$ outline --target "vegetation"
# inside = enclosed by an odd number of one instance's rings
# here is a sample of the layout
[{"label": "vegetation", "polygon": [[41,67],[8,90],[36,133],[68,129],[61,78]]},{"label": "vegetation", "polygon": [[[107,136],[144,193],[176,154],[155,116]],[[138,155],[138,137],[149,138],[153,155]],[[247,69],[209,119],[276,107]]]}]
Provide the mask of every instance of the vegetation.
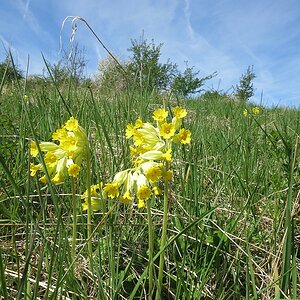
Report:
[{"label": "vegetation", "polygon": [[238,100],[245,102],[249,100],[254,94],[254,90],[253,81],[256,76],[256,75],[253,70],[253,66],[248,66],[246,73],[241,76],[239,83],[236,87],[235,90],[235,94]]},{"label": "vegetation", "polygon": [[104,90],[109,86],[117,87],[123,91],[125,87],[137,88],[141,90],[145,90],[150,92],[154,90],[159,92],[166,91],[171,91],[177,95],[186,96],[192,95],[200,92],[206,81],[214,77],[216,73],[210,75],[202,78],[197,77],[201,71],[194,71],[194,67],[188,67],[188,64],[182,73],[178,68],[176,64],[170,62],[169,60],[165,63],[161,63],[161,49],[164,44],[155,45],[154,41],[149,42],[141,37],[140,41],[135,39],[131,41],[132,45],[128,50],[130,53],[130,57],[128,61],[116,63],[116,61],[110,56],[104,60],[100,61],[99,66],[99,72],[98,81]]},{"label": "vegetation", "polygon": [[[0,294],[5,299],[151,299],[151,295],[157,299],[300,299],[299,236],[299,184],[300,180],[299,153],[300,111],[295,109],[269,109],[240,101],[214,90],[189,100],[176,93],[165,93],[154,87],[161,82],[143,81],[142,89],[126,83],[119,93],[107,95],[98,85],[73,84],[72,76],[66,85],[42,80],[26,81],[19,78],[12,86],[4,75],[0,89],[0,263]],[[164,167],[158,173],[162,195],[142,196],[140,190],[135,191],[144,206],[131,195],[133,199],[114,197],[113,184],[121,180],[120,186],[130,185],[114,175],[123,170],[136,170],[140,165],[139,160],[131,157],[146,158],[131,142],[130,130],[145,128],[145,122],[155,123],[164,142],[161,149],[167,152],[170,147],[167,128],[161,131],[160,119],[176,117],[184,118],[182,122],[175,119],[176,129],[173,133],[172,158],[168,163],[156,152],[147,156],[152,167]],[[54,149],[58,149],[62,159],[58,167],[65,178],[51,178],[58,169],[50,169],[51,162],[46,155]],[[161,180],[162,173],[173,170],[172,180]],[[192,133],[190,144],[187,130],[183,136],[178,136],[181,125]],[[78,125],[71,116],[77,119],[84,134],[77,135]],[[64,137],[75,138],[75,149]],[[151,142],[142,146],[154,146],[153,137],[150,133]],[[39,165],[35,175],[31,164]],[[131,187],[132,192],[139,187],[137,183]],[[31,149],[32,145],[39,145],[35,151]],[[174,107],[185,107],[186,112]]]}]

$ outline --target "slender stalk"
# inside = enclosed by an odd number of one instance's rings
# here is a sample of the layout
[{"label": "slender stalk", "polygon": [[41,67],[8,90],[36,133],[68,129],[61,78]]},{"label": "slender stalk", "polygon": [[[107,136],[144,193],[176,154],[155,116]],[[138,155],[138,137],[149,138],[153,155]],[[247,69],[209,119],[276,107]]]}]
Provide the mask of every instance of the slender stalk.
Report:
[{"label": "slender stalk", "polygon": [[91,241],[92,231],[91,216],[92,212],[91,201],[91,159],[90,150],[88,150],[87,159],[87,178],[86,182],[87,186],[87,202],[88,206],[87,211],[87,231],[88,253],[90,261],[90,265],[92,273],[93,273],[92,250],[92,239]]},{"label": "slender stalk", "polygon": [[[164,255],[165,251],[164,249],[166,244],[167,238],[167,232],[168,212],[168,200],[169,184],[167,180],[164,180],[164,204],[163,221],[162,234],[160,244],[160,251],[162,251],[160,255],[159,267],[158,282],[156,294],[155,300],[161,300],[162,282],[163,277],[164,261]],[[168,171],[168,167],[167,165],[167,169]]]},{"label": "slender stalk", "polygon": [[153,248],[154,250],[153,244],[154,240],[153,233],[152,219],[151,214],[151,209],[150,200],[148,200],[147,203],[147,207],[148,227],[148,237],[149,257],[149,297],[148,295],[149,300],[153,299],[152,298],[153,288]]},{"label": "slender stalk", "polygon": [[74,260],[75,256],[76,243],[77,231],[77,203],[75,189],[75,181],[74,177],[71,177],[72,193],[72,199],[73,215],[72,234],[72,246],[71,251],[72,261]]}]

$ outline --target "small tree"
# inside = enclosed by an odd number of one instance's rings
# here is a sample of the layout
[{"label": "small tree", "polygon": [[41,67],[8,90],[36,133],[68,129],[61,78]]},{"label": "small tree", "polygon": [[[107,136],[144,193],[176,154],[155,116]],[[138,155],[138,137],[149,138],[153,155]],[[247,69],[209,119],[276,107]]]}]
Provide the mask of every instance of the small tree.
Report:
[{"label": "small tree", "polygon": [[247,102],[254,94],[253,80],[256,76],[256,75],[253,70],[253,66],[248,66],[246,73],[241,76],[239,83],[240,84],[236,86],[236,90],[235,94],[238,99],[244,102]]},{"label": "small tree", "polygon": [[[123,62],[115,57],[107,56],[107,57],[99,61],[98,66],[98,73],[96,77],[96,84],[100,87],[102,91],[106,91],[111,92],[111,91],[118,92],[124,90],[127,86],[128,76],[127,72],[128,67],[128,63]],[[119,61],[116,64],[116,58]]]},{"label": "small tree", "polygon": [[15,80],[18,80],[23,78],[23,76],[22,72],[17,65],[13,64],[9,55],[7,55],[5,59],[1,64],[0,62],[0,83],[2,80],[6,80],[7,82],[11,82]]},{"label": "small tree", "polygon": [[198,93],[203,90],[202,88],[205,82],[206,81],[216,76],[216,72],[208,76],[201,78],[197,77],[200,71],[193,71],[194,67],[188,67],[188,65],[183,73],[178,72],[178,73],[174,78],[172,84],[172,89],[176,94],[180,94],[184,96],[189,96],[187,95]]},{"label": "small tree", "polygon": [[141,37],[140,41],[135,40],[131,40],[132,46],[127,50],[132,53],[128,67],[129,75],[138,83],[141,88],[156,89],[161,90],[165,89],[170,86],[171,79],[175,74],[177,70],[177,66],[168,60],[165,64],[159,62],[161,54],[161,50],[162,44],[156,46],[153,40],[149,43]]},{"label": "small tree", "polygon": [[80,48],[78,44],[79,43],[75,43],[70,51],[68,51],[64,49],[63,52],[61,62],[63,66],[68,72],[72,77],[72,78],[76,83],[80,83],[84,78],[84,73],[87,63],[87,61],[85,55],[85,48]]}]

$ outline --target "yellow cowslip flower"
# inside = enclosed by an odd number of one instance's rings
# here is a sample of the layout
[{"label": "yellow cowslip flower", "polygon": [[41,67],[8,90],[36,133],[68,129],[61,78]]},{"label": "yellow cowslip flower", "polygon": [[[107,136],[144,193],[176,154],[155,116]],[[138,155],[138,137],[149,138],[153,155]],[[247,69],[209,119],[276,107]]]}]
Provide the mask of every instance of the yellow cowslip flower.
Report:
[{"label": "yellow cowslip flower", "polygon": [[154,195],[159,196],[157,195],[161,195],[161,191],[159,187],[158,186],[154,186],[153,189],[153,191]]},{"label": "yellow cowslip flower", "polygon": [[132,198],[130,194],[130,192],[128,189],[124,194],[119,197],[119,200],[125,204],[127,204],[131,202],[132,202]]},{"label": "yellow cowslip flower", "polygon": [[252,108],[252,113],[255,115],[259,115],[261,112],[260,107],[259,107],[256,106]]},{"label": "yellow cowslip flower", "polygon": [[80,169],[80,166],[74,163],[72,164],[68,167],[68,175],[73,177],[77,177],[79,173]]},{"label": "yellow cowslip flower", "polygon": [[[100,191],[102,188],[102,181],[100,184],[92,185],[90,187],[90,193],[91,197],[99,197],[100,195]],[[87,195],[88,191],[87,190],[82,194],[81,199],[87,199]]]},{"label": "yellow cowslip flower", "polygon": [[108,197],[113,199],[114,198],[118,196],[119,194],[119,187],[117,183],[113,182],[105,184],[104,189],[103,187],[103,191],[105,191],[106,192]]},{"label": "yellow cowslip flower", "polygon": [[136,146],[138,146],[144,143],[145,139],[144,141],[144,137],[142,133],[138,131],[135,131],[134,136],[133,134],[134,144]]},{"label": "yellow cowslip flower", "polygon": [[136,129],[134,125],[130,124],[128,124],[126,128],[125,135],[127,139],[128,139],[134,135],[136,131]]},{"label": "yellow cowslip flower", "polygon": [[150,146],[150,147],[154,147],[157,143],[161,142],[161,140],[159,136],[159,132],[157,128],[155,128],[152,124],[146,123],[141,127],[143,128],[137,129],[138,133],[142,134],[144,143]]},{"label": "yellow cowslip flower", "polygon": [[40,143],[39,144],[40,148],[42,152],[54,151],[59,149],[59,146],[56,144],[52,142],[42,142]]},{"label": "yellow cowslip flower", "polygon": [[163,108],[162,108],[155,110],[153,113],[153,119],[159,122],[164,122],[168,115],[168,112]]},{"label": "yellow cowslip flower", "polygon": [[35,165],[32,163],[30,163],[30,173],[31,171],[30,175],[33,176],[35,176],[37,171],[38,171],[42,170],[42,166],[41,164]]},{"label": "yellow cowslip flower", "polygon": [[144,125],[143,121],[139,118],[138,118],[135,123],[134,127],[137,129],[142,127]]},{"label": "yellow cowslip flower", "polygon": [[248,111],[249,110],[245,109],[243,110],[243,114],[245,117],[248,116]]},{"label": "yellow cowslip flower", "polygon": [[60,128],[58,129],[52,134],[52,138],[55,142],[56,139],[58,141],[62,139],[67,137],[68,134],[66,129],[64,128]]},{"label": "yellow cowslip flower", "polygon": [[[93,211],[97,211],[101,209],[102,208],[101,204],[102,205],[101,201],[103,201],[104,196],[101,189],[102,187],[102,182],[99,184],[90,186],[91,202],[91,207]],[[88,209],[87,196],[87,189],[80,198],[85,200],[84,201],[82,204],[82,209],[83,211]]]},{"label": "yellow cowslip flower", "polygon": [[47,182],[47,180],[46,175],[43,175],[39,180],[42,184],[46,184]]},{"label": "yellow cowslip flower", "polygon": [[155,161],[160,160],[165,160],[169,162],[170,162],[172,158],[171,149],[168,149],[165,153],[159,150],[151,150],[144,153],[139,156],[140,159],[145,160],[151,160]]},{"label": "yellow cowslip flower", "polygon": [[124,170],[119,172],[114,176],[113,181],[117,186],[121,186],[125,181],[127,178],[128,174],[128,170]]},{"label": "yellow cowslip flower", "polygon": [[59,173],[54,174],[56,175],[51,179],[51,183],[52,182],[56,184],[57,184],[63,183],[64,180],[62,175],[58,172]]},{"label": "yellow cowslip flower", "polygon": [[73,116],[65,123],[65,127],[68,131],[72,131],[74,132],[78,130],[79,128],[79,124],[77,118],[76,120]]},{"label": "yellow cowslip flower", "polygon": [[162,172],[160,167],[157,165],[155,165],[149,168],[148,169],[145,173],[145,175],[147,179],[148,180],[154,182],[158,181],[161,176]]},{"label": "yellow cowslip flower", "polygon": [[178,106],[174,108],[173,111],[173,112],[176,118],[177,117],[179,119],[180,119],[184,118],[187,114],[187,113],[186,109],[185,109],[181,107]]},{"label": "yellow cowslip flower", "polygon": [[162,177],[165,179],[163,180],[170,181],[171,181],[173,176],[173,171],[171,170],[166,171],[162,172]]},{"label": "yellow cowslip flower", "polygon": [[143,121],[139,118],[138,118],[135,123],[134,125],[130,124],[127,125],[125,133],[126,138],[128,139],[133,136],[136,132],[136,129],[140,128],[144,125]]},{"label": "yellow cowslip flower", "polygon": [[[53,176],[51,180],[54,183],[59,183],[63,182],[63,177],[68,174],[70,176],[77,177],[80,170],[80,165],[84,157],[86,157],[89,146],[87,136],[83,128],[79,125],[78,120],[71,116],[62,128],[56,130],[52,135],[52,139],[58,142],[43,142],[39,143],[40,152],[45,152],[44,160],[46,169],[44,172],[48,172],[49,176]],[[30,142],[30,152],[33,157],[36,157],[38,153],[38,145],[34,142]],[[44,176],[39,180],[43,183],[48,182]],[[30,173],[34,174],[34,170]]]},{"label": "yellow cowslip flower", "polygon": [[30,143],[30,154],[32,157],[36,157],[38,154],[39,153],[38,150],[36,142],[32,141]]},{"label": "yellow cowslip flower", "polygon": [[67,152],[68,156],[68,157],[72,158],[75,153],[78,149],[77,145],[77,141],[75,137],[76,136],[68,135],[67,136],[61,139],[60,142],[60,148]]},{"label": "yellow cowslip flower", "polygon": [[138,200],[147,200],[149,199],[151,195],[151,191],[149,187],[145,185],[143,185],[138,189],[137,194],[137,196]]},{"label": "yellow cowslip flower", "polygon": [[[102,206],[101,205],[101,199],[99,199],[91,198],[91,207],[93,211],[98,211],[100,210]],[[88,205],[87,200],[86,201],[82,203],[82,210],[84,211],[88,209]]]},{"label": "yellow cowslip flower", "polygon": [[190,131],[183,128],[178,132],[178,134],[174,136],[173,140],[174,142],[178,142],[184,144],[189,144],[191,141],[191,133]]},{"label": "yellow cowslip flower", "polygon": [[44,159],[45,163],[47,167],[47,169],[51,169],[55,168],[58,162],[57,156],[55,155],[53,151],[50,151],[46,153]]},{"label": "yellow cowslip flower", "polygon": [[159,131],[161,136],[165,139],[169,139],[174,136],[175,132],[175,126],[171,123],[163,123],[161,126],[160,131]]},{"label": "yellow cowslip flower", "polygon": [[143,200],[138,199],[138,208],[141,209],[139,208],[144,208],[145,206],[145,201]]},{"label": "yellow cowslip flower", "polygon": [[170,162],[172,159],[172,151],[173,150],[169,149],[164,153],[163,152],[162,159],[163,159],[167,161],[168,162]]},{"label": "yellow cowslip flower", "polygon": [[163,159],[163,157],[164,153],[162,151],[156,150],[152,150],[148,151],[140,155],[139,158],[141,158],[143,160],[159,160]]}]

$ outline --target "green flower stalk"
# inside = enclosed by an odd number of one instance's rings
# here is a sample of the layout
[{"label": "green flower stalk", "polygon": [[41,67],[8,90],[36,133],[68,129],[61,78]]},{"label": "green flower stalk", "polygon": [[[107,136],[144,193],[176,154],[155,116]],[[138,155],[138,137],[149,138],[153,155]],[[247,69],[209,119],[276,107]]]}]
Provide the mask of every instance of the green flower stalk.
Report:
[{"label": "green flower stalk", "polygon": [[[150,202],[150,198],[159,196],[163,189],[164,197],[164,205],[163,228],[160,243],[160,249],[164,249],[167,239],[168,203],[169,181],[172,180],[173,172],[171,168],[172,154],[172,143],[189,144],[191,140],[191,133],[188,129],[181,128],[183,118],[187,115],[187,111],[183,108],[177,107],[173,109],[173,116],[171,122],[167,122],[168,112],[162,108],[154,111],[153,116],[156,126],[149,123],[144,123],[139,117],[134,124],[128,124],[125,132],[126,138],[132,141],[130,148],[132,167],[121,171],[115,174],[112,181],[105,184],[102,189],[103,196],[107,198],[116,199],[126,204],[132,203],[135,199],[138,208],[147,208],[148,223],[149,253],[149,299],[151,299],[154,290],[153,269],[153,248],[154,234],[152,226],[152,220]],[[164,262],[164,255],[163,251],[160,255],[159,271],[156,298],[160,299],[162,285]]]},{"label": "green flower stalk", "polygon": [[[85,131],[74,117],[71,117],[65,124],[65,125],[55,131],[52,136],[53,142],[43,142],[39,143],[39,147],[43,155],[43,161],[37,164],[30,163],[30,167],[31,177],[41,172],[45,174],[39,178],[40,182],[44,184],[48,183],[48,178],[55,184],[62,184],[67,176],[71,177],[72,193],[73,222],[72,239],[72,250],[71,248],[72,259],[74,259],[75,253],[77,229],[76,231],[77,221],[77,206],[75,186],[74,181],[79,175],[81,163],[84,159],[89,160],[89,150],[88,139]],[[39,150],[37,145],[33,140],[30,144],[30,153],[32,157],[38,159]]]}]

